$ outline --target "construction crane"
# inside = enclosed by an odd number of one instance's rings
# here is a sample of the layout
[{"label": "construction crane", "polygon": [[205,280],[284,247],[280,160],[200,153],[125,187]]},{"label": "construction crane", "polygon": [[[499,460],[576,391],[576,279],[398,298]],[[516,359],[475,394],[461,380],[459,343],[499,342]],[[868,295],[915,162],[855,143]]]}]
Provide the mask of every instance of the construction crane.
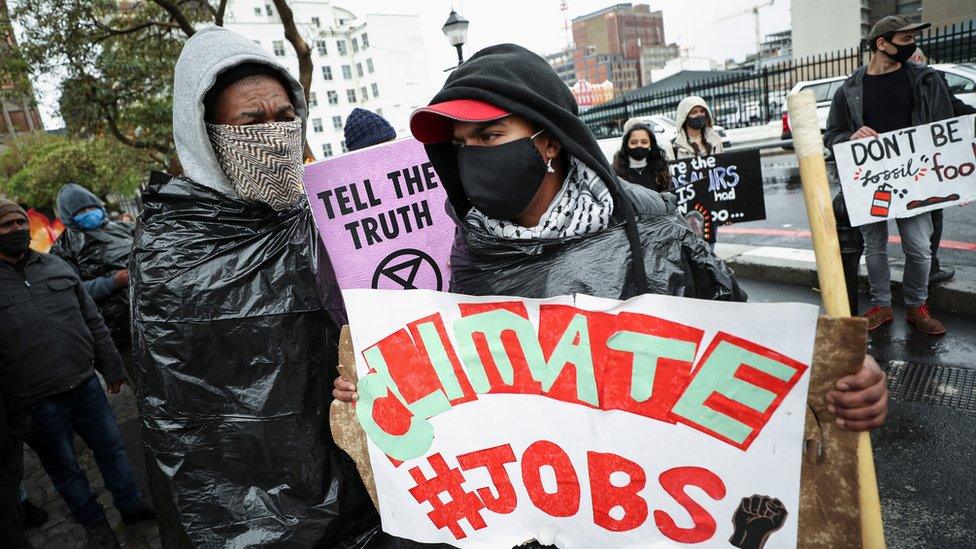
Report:
[{"label": "construction crane", "polygon": [[560,5],[560,10],[564,19],[563,24],[564,37],[567,49],[571,50],[573,46],[573,39],[571,30],[571,26],[568,14],[568,4],[567,0],[561,0]]},{"label": "construction crane", "polygon": [[775,0],[767,0],[749,8],[731,14],[715,20],[716,23],[734,18],[751,13],[754,18],[756,47],[755,70],[757,74],[760,70],[760,56],[762,39],[760,29],[760,9],[772,6]]}]

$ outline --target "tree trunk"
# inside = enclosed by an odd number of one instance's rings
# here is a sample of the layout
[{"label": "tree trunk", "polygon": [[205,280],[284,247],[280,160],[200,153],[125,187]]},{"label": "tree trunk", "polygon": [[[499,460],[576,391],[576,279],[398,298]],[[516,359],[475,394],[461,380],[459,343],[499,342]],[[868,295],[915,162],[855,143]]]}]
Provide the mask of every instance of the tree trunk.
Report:
[{"label": "tree trunk", "polygon": [[[299,81],[303,88],[306,105],[308,105],[313,68],[311,49],[298,30],[293,12],[285,0],[273,0],[285,31],[285,36],[294,48],[298,59],[299,69]],[[304,150],[306,159],[314,159],[314,155],[306,141]]]}]

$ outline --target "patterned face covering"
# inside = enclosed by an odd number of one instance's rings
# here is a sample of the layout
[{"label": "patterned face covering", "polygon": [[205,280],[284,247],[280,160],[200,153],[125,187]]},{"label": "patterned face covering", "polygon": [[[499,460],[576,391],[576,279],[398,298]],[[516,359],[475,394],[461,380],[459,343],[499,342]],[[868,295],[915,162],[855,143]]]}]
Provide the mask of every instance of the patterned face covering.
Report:
[{"label": "patterned face covering", "polygon": [[237,126],[231,125],[207,124],[208,134],[220,167],[233,184],[237,193],[242,199],[264,203],[278,211],[286,209],[295,203],[303,193],[302,181],[304,173],[302,123],[300,119],[292,121]]}]

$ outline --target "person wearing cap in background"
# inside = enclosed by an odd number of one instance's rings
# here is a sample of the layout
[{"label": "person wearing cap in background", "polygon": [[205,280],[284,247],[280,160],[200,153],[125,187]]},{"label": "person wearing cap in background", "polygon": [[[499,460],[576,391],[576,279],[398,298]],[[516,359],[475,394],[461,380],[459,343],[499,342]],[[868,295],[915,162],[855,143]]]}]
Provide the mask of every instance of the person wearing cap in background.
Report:
[{"label": "person wearing cap in background", "polygon": [[396,140],[396,132],[386,119],[376,113],[357,107],[348,115],[344,128],[344,136],[347,149],[350,152],[386,142]]},{"label": "person wearing cap in background", "polygon": [[[534,299],[579,293],[621,300],[648,292],[718,300],[746,300],[728,267],[675,214],[675,197],[622,181],[615,176],[590,129],[578,118],[578,105],[567,87],[544,59],[520,46],[505,44],[482,49],[454,71],[429,106],[415,111],[410,122],[412,134],[423,143],[449,197],[448,209],[460,221],[452,255],[452,292],[476,295],[509,295]],[[887,412],[887,392],[884,375],[873,358],[866,356],[860,373],[843,378],[828,396],[842,426],[856,431],[880,426]],[[334,382],[333,396],[345,402],[357,398],[354,385],[339,377]]]},{"label": "person wearing cap in background", "polygon": [[134,382],[134,376],[131,370],[131,352],[128,285],[129,281],[127,264],[133,241],[134,224],[109,220],[102,200],[84,187],[75,183],[68,183],[59,190],[56,203],[58,214],[66,228],[50,251],[70,264],[79,273],[86,291],[98,307],[99,311],[110,330],[112,338],[123,359],[123,363],[130,383]]},{"label": "person wearing cap in background", "polygon": [[[825,145],[829,147],[846,141],[876,136],[883,133],[954,117],[952,98],[944,79],[934,69],[908,62],[917,49],[915,34],[931,25],[924,23],[913,23],[902,16],[887,16],[878,21],[868,35],[868,46],[871,53],[868,64],[857,69],[838,89],[832,99],[824,136]],[[908,322],[921,332],[930,335],[943,335],[946,331],[944,325],[932,316],[926,304],[931,263],[932,214],[928,212],[896,221],[906,259],[902,286]],[[867,266],[871,306],[865,313],[870,331],[892,321],[890,267],[887,250],[888,242],[888,220],[861,226]]]},{"label": "person wearing cap in background", "polygon": [[28,443],[38,456],[52,483],[67,505],[74,520],[84,528],[90,547],[118,547],[118,541],[107,520],[104,509],[91,489],[86,475],[79,465],[73,437],[77,432],[92,451],[104,481],[125,525],[154,518],[154,512],[142,502],[121,434],[96,372],[102,373],[109,394],[118,393],[125,379],[119,354],[112,342],[108,329],[74,269],[59,257],[30,250],[27,212],[12,202],[0,199],[0,352],[5,360],[15,364],[26,383],[30,399],[30,432]]}]

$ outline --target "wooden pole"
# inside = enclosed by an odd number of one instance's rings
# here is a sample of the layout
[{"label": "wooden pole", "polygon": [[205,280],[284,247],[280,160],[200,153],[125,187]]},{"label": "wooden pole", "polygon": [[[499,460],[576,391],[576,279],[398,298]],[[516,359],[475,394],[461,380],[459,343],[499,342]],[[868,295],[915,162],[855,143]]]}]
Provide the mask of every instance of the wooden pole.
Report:
[{"label": "wooden pole", "polygon": [[[818,275],[825,313],[831,317],[849,317],[851,314],[841,260],[840,250],[823,152],[823,143],[816,112],[816,99],[811,89],[789,95],[787,101],[795,151],[797,155],[818,270]],[[876,476],[870,439],[867,432],[861,432],[858,439],[857,454],[862,546],[866,549],[883,549],[885,545]]]}]

